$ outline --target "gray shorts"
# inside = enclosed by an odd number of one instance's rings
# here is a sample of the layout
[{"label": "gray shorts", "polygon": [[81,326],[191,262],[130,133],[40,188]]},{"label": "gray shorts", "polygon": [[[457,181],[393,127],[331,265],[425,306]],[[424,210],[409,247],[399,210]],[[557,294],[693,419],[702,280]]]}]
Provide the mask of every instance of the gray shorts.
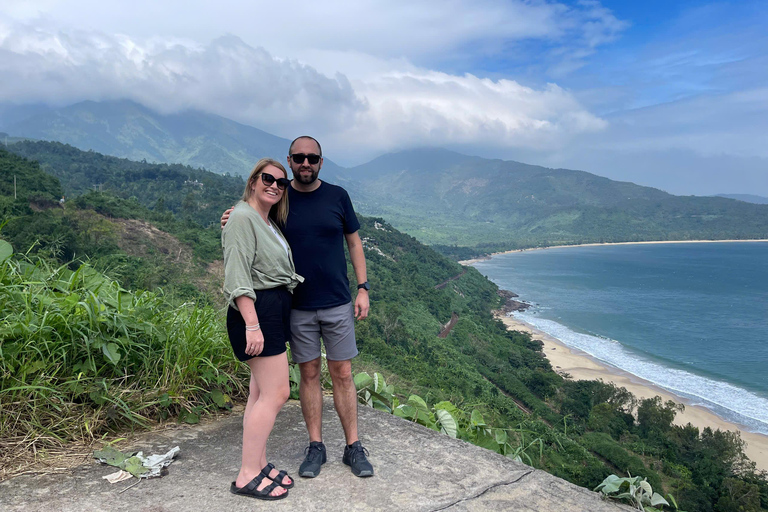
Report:
[{"label": "gray shorts", "polygon": [[341,306],[311,311],[292,309],[290,321],[291,329],[291,339],[290,344],[293,362],[304,363],[321,357],[320,337],[322,337],[327,359],[335,361],[341,361],[350,360],[358,354],[355,337],[353,304],[350,302]]}]

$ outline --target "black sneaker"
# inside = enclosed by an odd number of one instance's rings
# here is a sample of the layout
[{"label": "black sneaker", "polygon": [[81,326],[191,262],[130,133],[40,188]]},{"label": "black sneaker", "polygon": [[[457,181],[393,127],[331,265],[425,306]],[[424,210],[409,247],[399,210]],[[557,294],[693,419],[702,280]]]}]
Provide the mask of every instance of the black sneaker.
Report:
[{"label": "black sneaker", "polygon": [[299,475],[302,477],[313,478],[320,475],[321,465],[325,463],[327,459],[326,454],[326,448],[322,442],[310,442],[310,444],[305,450],[306,456],[299,469]]},{"label": "black sneaker", "polygon": [[357,441],[351,445],[346,446],[344,452],[342,460],[343,463],[351,467],[353,474],[359,477],[368,477],[374,475],[373,467],[367,459],[368,451],[361,445],[360,441]]}]

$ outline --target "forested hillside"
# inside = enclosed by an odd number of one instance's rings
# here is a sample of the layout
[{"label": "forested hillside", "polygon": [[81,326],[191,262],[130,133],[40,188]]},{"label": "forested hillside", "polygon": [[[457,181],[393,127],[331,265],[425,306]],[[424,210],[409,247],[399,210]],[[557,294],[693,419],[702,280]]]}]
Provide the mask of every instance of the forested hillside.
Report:
[{"label": "forested hillside", "polygon": [[476,248],[475,253],[541,246],[567,244],[656,240],[725,239],[768,238],[768,205],[758,205],[717,197],[675,196],[657,189],[612,180],[582,171],[549,168],[515,162],[472,157],[436,148],[428,148],[385,155],[363,165],[346,170],[347,184],[358,197],[363,212],[383,216],[395,226],[446,252],[453,253],[461,251],[450,246]]},{"label": "forested hillside", "polygon": [[[58,203],[62,185],[34,163],[0,150],[2,213],[0,224],[0,304],[5,314],[0,327],[0,438],[6,439],[2,457],[12,457],[12,449],[40,449],[125,428],[151,425],[155,419],[173,417],[193,423],[208,411],[229,407],[229,398],[242,398],[244,390],[242,367],[229,354],[220,299],[216,291],[219,228],[180,211],[154,211],[141,204],[139,197],[123,199],[106,192],[90,192]],[[683,511],[768,510],[768,482],[743,455],[741,440],[733,434],[672,425],[677,407],[659,400],[637,400],[625,390],[595,381],[572,382],[553,372],[540,347],[525,334],[508,331],[490,312],[504,304],[496,286],[472,268],[462,267],[377,218],[360,217],[371,289],[372,316],[357,325],[361,356],[354,361],[355,372],[381,373],[392,388],[357,377],[362,401],[499,452],[591,489],[611,473],[646,476],[656,491],[673,493]],[[57,163],[62,170],[79,167],[62,156]],[[12,198],[12,174],[17,176],[17,200]],[[453,317],[453,329],[438,336]],[[139,225],[145,235],[133,239]]]},{"label": "forested hillside", "polygon": [[[321,178],[346,186],[360,213],[382,217],[399,229],[457,260],[503,250],[565,244],[667,240],[768,238],[768,206],[720,197],[675,196],[660,190],[612,180],[583,171],[549,168],[517,162],[469,156],[434,147],[384,155],[360,166],[344,169],[334,164],[326,154]],[[146,207],[155,208],[155,204],[215,223],[222,202],[238,185],[235,178],[224,179],[216,173],[244,176],[261,156],[284,160],[290,141],[227,119],[194,110],[166,116],[129,101],[83,102],[63,108],[33,109],[25,116],[20,108],[4,129],[11,135],[66,142],[74,147],[45,143],[21,142],[8,145],[11,151],[41,162],[45,171],[61,178],[66,195],[79,194],[88,188],[107,189],[124,198],[135,197]],[[75,150],[75,147],[143,161],[135,162]],[[157,177],[164,180],[162,187],[147,187]],[[72,163],[73,169],[62,168],[64,162]]]},{"label": "forested hillside", "polygon": [[[245,181],[239,174],[232,176],[219,174],[178,164],[158,164],[134,161],[105,155],[92,151],[82,151],[72,146],[56,142],[24,141],[9,145],[9,151],[31,160],[37,161],[43,171],[58,178],[67,197],[77,197],[89,191],[107,192],[121,198],[134,200],[145,207],[158,211],[166,209],[185,218],[189,218],[202,225],[217,223],[222,211],[233,204],[242,194]],[[256,161],[243,168],[243,173],[248,174]]]},{"label": "forested hillside", "polygon": [[[166,115],[129,100],[95,102],[85,101],[60,108],[18,107],[2,113],[5,117],[0,120],[3,130],[11,135],[66,143],[85,151],[93,151],[139,161],[182,164],[224,174],[245,176],[259,158],[268,157],[283,160],[287,154],[290,141],[256,128],[205,112],[192,110]],[[335,175],[338,168],[331,160],[325,159],[325,175]]]}]

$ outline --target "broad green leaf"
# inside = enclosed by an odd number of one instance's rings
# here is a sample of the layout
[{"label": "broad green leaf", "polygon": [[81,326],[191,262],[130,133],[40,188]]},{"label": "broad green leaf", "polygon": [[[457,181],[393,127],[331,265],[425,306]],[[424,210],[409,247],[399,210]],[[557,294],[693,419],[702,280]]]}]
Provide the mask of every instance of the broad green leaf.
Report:
[{"label": "broad green leaf", "polygon": [[651,505],[654,506],[660,505],[669,506],[669,503],[659,494],[655,492],[654,492],[650,500]]},{"label": "broad green leaf", "polygon": [[643,480],[643,481],[639,483],[639,487],[649,494],[652,494],[653,492],[651,485],[647,481]]},{"label": "broad green leaf", "polygon": [[397,407],[394,411],[394,413],[396,416],[408,419],[413,420],[417,417],[417,411],[414,407],[404,404]]},{"label": "broad green leaf", "polygon": [[407,404],[411,406],[424,413],[429,414],[429,409],[426,403],[420,396],[416,395],[410,395]]},{"label": "broad green leaf", "polygon": [[452,438],[456,438],[458,431],[458,426],[453,416],[447,411],[443,409],[437,409],[435,412],[441,432],[447,435]]},{"label": "broad green leaf", "polygon": [[475,444],[482,447],[487,449],[498,453],[499,449],[499,445],[496,441],[494,437],[485,433],[486,432],[481,432]]},{"label": "broad green leaf", "polygon": [[114,343],[107,343],[101,346],[102,351],[107,359],[112,363],[115,364],[118,362],[121,356],[118,345]]},{"label": "broad green leaf", "polygon": [[373,377],[374,383],[374,391],[379,392],[381,392],[386,386],[384,378],[380,373],[376,372]]},{"label": "broad green leaf", "polygon": [[4,240],[0,240],[0,263],[4,262],[7,259],[13,254],[13,249],[10,243]]},{"label": "broad green leaf", "polygon": [[495,437],[496,441],[499,445],[503,445],[507,442],[508,436],[507,432],[503,429],[494,429]]},{"label": "broad green leaf", "polygon": [[449,401],[441,401],[434,405],[435,409],[441,409],[445,410],[450,413],[456,418],[457,417],[458,409],[456,406]]},{"label": "broad green leaf", "polygon": [[472,411],[471,416],[471,424],[474,426],[478,427],[482,427],[486,426],[482,414],[476,409]]},{"label": "broad green leaf", "polygon": [[179,416],[181,421],[183,421],[188,424],[195,424],[199,423],[200,419],[199,415],[193,412],[187,411],[182,411]]},{"label": "broad green leaf", "polygon": [[358,391],[365,388],[370,386],[373,382],[373,380],[368,373],[362,372],[355,375],[353,380]]},{"label": "broad green leaf", "polygon": [[296,364],[290,367],[289,372],[289,379],[292,383],[299,384],[300,382],[300,377],[301,379],[299,366],[300,365]]},{"label": "broad green leaf", "polygon": [[97,450],[93,452],[93,457],[99,459],[112,466],[121,467],[128,457],[127,455],[111,446],[106,446],[101,450]]},{"label": "broad green leaf", "polygon": [[605,478],[594,490],[602,492],[605,494],[609,494],[618,491],[620,486],[625,479],[621,478],[616,475],[612,474]]},{"label": "broad green leaf", "polygon": [[[372,391],[368,391],[369,395],[374,398],[386,405],[387,404],[391,403],[393,398],[390,394],[390,396],[386,396],[379,393]],[[391,410],[391,406],[390,408],[388,404],[387,408]]]},{"label": "broad green leaf", "polygon": [[211,392],[211,398],[216,405],[221,408],[229,410],[233,407],[233,403],[230,397],[218,389],[213,389]]},{"label": "broad green leaf", "polygon": [[391,408],[381,401],[379,400],[373,400],[372,405],[373,408],[379,410],[389,413],[393,413],[392,412]]},{"label": "broad green leaf", "polygon": [[149,470],[148,468],[144,467],[142,462],[140,458],[135,456],[125,460],[121,468],[130,473],[134,476],[138,478]]},{"label": "broad green leaf", "polygon": [[171,406],[173,402],[168,393],[164,393],[158,397],[160,405],[163,407],[169,407]]}]

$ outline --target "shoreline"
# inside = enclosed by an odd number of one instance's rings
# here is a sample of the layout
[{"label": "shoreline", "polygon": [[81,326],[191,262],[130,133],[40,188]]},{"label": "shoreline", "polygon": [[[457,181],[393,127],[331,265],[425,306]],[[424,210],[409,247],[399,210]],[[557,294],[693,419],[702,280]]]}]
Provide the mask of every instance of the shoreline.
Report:
[{"label": "shoreline", "polygon": [[702,430],[706,427],[739,432],[746,445],[744,452],[756,464],[758,469],[768,470],[768,436],[762,434],[750,432],[743,427],[724,419],[705,407],[693,404],[687,399],[679,396],[637,376],[598,360],[586,353],[569,347],[558,339],[520,320],[505,314],[496,314],[509,330],[528,332],[534,340],[540,340],[543,344],[543,354],[549,361],[554,371],[561,375],[568,374],[572,380],[602,380],[625,388],[638,398],[651,398],[657,395],[665,401],[670,400],[685,405],[685,411],[676,415],[674,423],[678,425],[692,424]]},{"label": "shoreline", "polygon": [[648,241],[626,242],[612,242],[592,243],[568,245],[562,245],[539,247],[535,247],[523,249],[517,249],[492,253],[487,256],[475,258],[467,260],[457,261],[461,265],[470,266],[475,263],[488,260],[495,256],[520,252],[565,248],[584,247],[610,246],[619,245],[640,245],[663,244],[678,244],[701,243],[727,243],[750,242],[768,242],[768,239],[745,239],[741,240],[733,239],[728,239],[724,240],[680,240]]}]

